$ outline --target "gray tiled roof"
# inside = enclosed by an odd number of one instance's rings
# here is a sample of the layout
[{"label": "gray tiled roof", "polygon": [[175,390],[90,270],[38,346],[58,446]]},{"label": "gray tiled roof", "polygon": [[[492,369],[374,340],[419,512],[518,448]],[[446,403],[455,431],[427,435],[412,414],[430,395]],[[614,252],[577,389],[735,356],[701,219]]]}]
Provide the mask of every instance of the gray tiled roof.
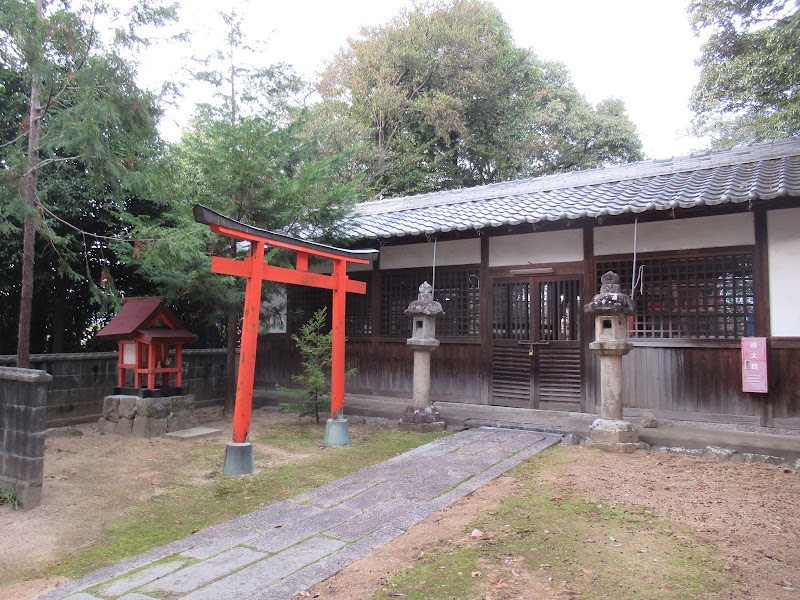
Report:
[{"label": "gray tiled roof", "polygon": [[664,160],[644,161],[616,167],[575,172],[399,198],[361,203],[350,232],[362,239],[388,238],[549,221],[733,203],[753,202],[789,196],[800,197],[800,138],[790,139]]}]

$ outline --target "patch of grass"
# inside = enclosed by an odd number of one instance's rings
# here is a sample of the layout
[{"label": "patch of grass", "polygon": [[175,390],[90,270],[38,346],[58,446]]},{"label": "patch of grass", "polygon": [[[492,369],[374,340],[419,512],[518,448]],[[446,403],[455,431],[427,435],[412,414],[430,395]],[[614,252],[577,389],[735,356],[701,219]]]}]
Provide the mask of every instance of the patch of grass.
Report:
[{"label": "patch of grass", "polygon": [[401,573],[391,581],[381,590],[373,596],[371,600],[380,600],[397,597],[403,597],[409,600],[449,599],[459,599],[473,597],[475,589],[473,574],[477,571],[480,552],[476,549],[463,548],[457,552],[448,552],[442,547],[440,553],[433,555],[427,554],[419,558],[414,569]]},{"label": "patch of grass", "polygon": [[[517,491],[495,508],[484,513],[451,543],[438,545],[416,559],[412,569],[397,575],[376,598],[402,594],[409,598],[439,599],[492,597],[501,598],[520,597],[533,583],[558,594],[585,599],[640,598],[682,599],[690,597],[723,598],[735,583],[733,576],[724,572],[722,561],[691,532],[655,516],[646,506],[631,511],[608,503],[576,497],[543,483],[538,474],[546,471],[558,472],[559,466],[573,459],[554,448],[523,464],[512,473],[518,484]],[[474,529],[480,529],[485,536],[474,540],[468,534]],[[480,576],[471,578],[466,569],[480,571]],[[449,584],[460,585],[458,594],[447,588]]]},{"label": "patch of grass", "polygon": [[19,490],[17,484],[13,484],[5,487],[0,487],[0,505],[7,504],[16,510],[19,508]]},{"label": "patch of grass", "polygon": [[315,423],[303,423],[299,419],[294,423],[285,423],[278,427],[271,428],[267,431],[259,434],[253,439],[254,443],[276,446],[288,451],[309,451],[317,449],[324,444],[324,429]]},{"label": "patch of grass", "polygon": [[[51,566],[45,574],[74,578],[122,559],[186,536],[198,530],[288,498],[436,439],[442,434],[411,434],[369,426],[351,426],[352,445],[342,447],[324,447],[324,428],[306,424],[289,424],[256,438],[256,443],[277,446],[283,454],[289,449],[304,455],[298,462],[260,470],[251,476],[225,477],[221,475],[223,448],[219,445],[199,445],[187,461],[185,479],[169,488],[167,492],[131,507],[122,520],[110,525],[99,542]],[[265,464],[269,457],[257,450],[255,460],[257,467]]]}]

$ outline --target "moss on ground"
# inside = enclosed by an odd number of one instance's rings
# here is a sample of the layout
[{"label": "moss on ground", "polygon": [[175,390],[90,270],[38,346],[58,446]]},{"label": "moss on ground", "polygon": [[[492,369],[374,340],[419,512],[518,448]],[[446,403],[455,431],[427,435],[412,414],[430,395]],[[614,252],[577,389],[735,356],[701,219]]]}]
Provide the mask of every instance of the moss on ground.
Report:
[{"label": "moss on ground", "polygon": [[[543,482],[539,475],[545,471],[556,473],[568,457],[555,448],[528,461],[512,472],[517,484],[517,491],[495,508],[483,513],[463,532],[456,533],[451,541],[428,548],[409,568],[392,579],[374,598],[404,597],[410,599],[462,599],[490,597],[494,599],[528,597],[537,589],[544,595],[590,599],[649,598],[677,599],[726,597],[735,582],[732,576],[724,571],[722,561],[692,533],[668,521],[656,518],[649,509],[627,510],[611,504],[573,496]],[[469,533],[480,529],[482,537],[472,538]]]},{"label": "moss on ground", "polygon": [[120,510],[120,517],[107,528],[98,542],[49,566],[39,576],[63,576],[74,578],[128,557],[191,534],[198,530],[288,498],[436,439],[442,434],[410,434],[367,425],[351,425],[352,445],[334,448],[324,446],[324,427],[315,424],[287,423],[273,431],[256,437],[256,465],[269,463],[270,446],[280,450],[282,465],[264,469],[251,476],[225,477],[221,475],[223,447],[218,444],[197,446],[186,460],[183,478],[159,495]]}]

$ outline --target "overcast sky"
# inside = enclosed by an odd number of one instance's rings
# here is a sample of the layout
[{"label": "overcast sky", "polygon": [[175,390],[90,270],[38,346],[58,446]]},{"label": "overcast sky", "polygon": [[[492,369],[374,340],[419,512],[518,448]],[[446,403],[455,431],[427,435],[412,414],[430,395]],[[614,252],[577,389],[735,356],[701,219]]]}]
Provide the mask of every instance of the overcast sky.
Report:
[{"label": "overcast sky", "polygon": [[[541,58],[560,61],[566,65],[579,91],[593,104],[612,95],[621,98],[638,129],[647,158],[666,158],[704,149],[707,143],[688,134],[691,117],[688,107],[689,95],[699,76],[694,61],[699,54],[700,42],[691,34],[685,0],[494,0],[511,28],[517,45],[530,48]],[[304,78],[311,79],[346,41],[348,37],[357,35],[360,26],[382,24],[401,10],[412,6],[411,0],[293,0],[281,2],[211,2],[207,0],[182,0],[181,25],[195,31],[191,47],[167,54],[162,48],[142,56],[141,73],[146,82],[153,83],[163,78],[174,77],[187,56],[207,54],[221,38],[222,23],[215,13],[235,5],[244,17],[248,38],[268,40],[266,63],[281,61],[290,63]],[[190,93],[184,100],[184,108],[179,111],[170,111],[164,125],[164,134],[174,141],[198,99]]]}]

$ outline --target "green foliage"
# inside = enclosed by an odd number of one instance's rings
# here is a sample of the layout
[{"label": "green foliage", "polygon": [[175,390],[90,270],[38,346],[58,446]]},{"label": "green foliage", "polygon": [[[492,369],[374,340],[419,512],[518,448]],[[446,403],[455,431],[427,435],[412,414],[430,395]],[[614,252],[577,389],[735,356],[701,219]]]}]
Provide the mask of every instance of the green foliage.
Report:
[{"label": "green foliage", "polygon": [[[151,186],[148,167],[161,149],[156,126],[160,114],[157,96],[138,88],[132,52],[148,41],[137,34],[141,27],[155,28],[174,18],[174,7],[150,1],[111,5],[94,2],[45,2],[41,16],[31,0],[0,0],[0,102],[3,111],[0,120],[0,254],[6,267],[0,277],[0,353],[15,351],[21,290],[23,246],[20,233],[24,219],[33,219],[36,227],[35,271],[31,347],[36,352],[80,349],[90,327],[100,322],[117,303],[116,282],[130,293],[147,291],[99,236],[124,237],[128,232],[128,214],[158,213],[160,204],[144,200]],[[52,293],[71,302],[52,303]],[[31,182],[35,191],[32,199],[24,193]]]},{"label": "green foliage", "polygon": [[[197,106],[195,114],[180,143],[164,153],[160,197],[169,198],[170,207],[157,218],[137,221],[136,236],[156,239],[140,248],[129,248],[126,259],[166,295],[196,331],[234,351],[243,302],[244,280],[210,274],[210,255],[234,256],[244,251],[193,222],[191,207],[199,202],[234,219],[268,229],[325,241],[341,239],[337,227],[350,211],[361,188],[358,180],[348,176],[346,153],[320,153],[320,134],[310,134],[307,124],[310,115],[293,101],[302,84],[287,65],[261,65],[263,51],[242,36],[240,17],[232,12],[220,14],[226,26],[225,47],[197,61],[196,79],[215,89],[215,102]],[[288,265],[287,256],[273,252],[268,258],[272,264]],[[266,282],[263,293],[268,296],[276,290]]]},{"label": "green foliage", "polygon": [[689,6],[693,27],[697,35],[707,35],[698,64],[701,68],[701,75],[692,97],[691,106],[696,113],[695,126],[698,131],[712,135],[715,146],[724,147],[739,143],[785,138],[800,134],[800,100],[796,83],[800,80],[800,3],[796,0],[693,0]]},{"label": "green foliage", "polygon": [[[302,373],[291,378],[301,388],[281,388],[294,396],[297,402],[282,403],[282,406],[290,410],[299,412],[301,416],[313,416],[316,422],[320,423],[320,411],[329,409],[331,397],[330,375],[332,351],[332,331],[323,334],[327,318],[327,308],[323,307],[316,312],[310,320],[300,327],[300,335],[293,334],[292,339],[300,352],[302,359]],[[345,377],[351,376],[356,370],[355,369],[345,372]]]},{"label": "green foliage", "polygon": [[6,487],[0,487],[0,505],[7,504],[16,510],[19,508],[19,490],[16,484]]},{"label": "green foliage", "polygon": [[331,62],[317,85],[324,102],[321,110],[341,128],[335,139],[340,143],[362,144],[359,160],[370,175],[378,195],[396,195],[481,184],[513,178],[641,159],[641,144],[620,100],[606,101],[595,109],[577,92],[562,65],[539,60],[532,52],[515,46],[509,27],[495,7],[481,0],[452,0],[419,5],[379,27],[364,28]]}]

